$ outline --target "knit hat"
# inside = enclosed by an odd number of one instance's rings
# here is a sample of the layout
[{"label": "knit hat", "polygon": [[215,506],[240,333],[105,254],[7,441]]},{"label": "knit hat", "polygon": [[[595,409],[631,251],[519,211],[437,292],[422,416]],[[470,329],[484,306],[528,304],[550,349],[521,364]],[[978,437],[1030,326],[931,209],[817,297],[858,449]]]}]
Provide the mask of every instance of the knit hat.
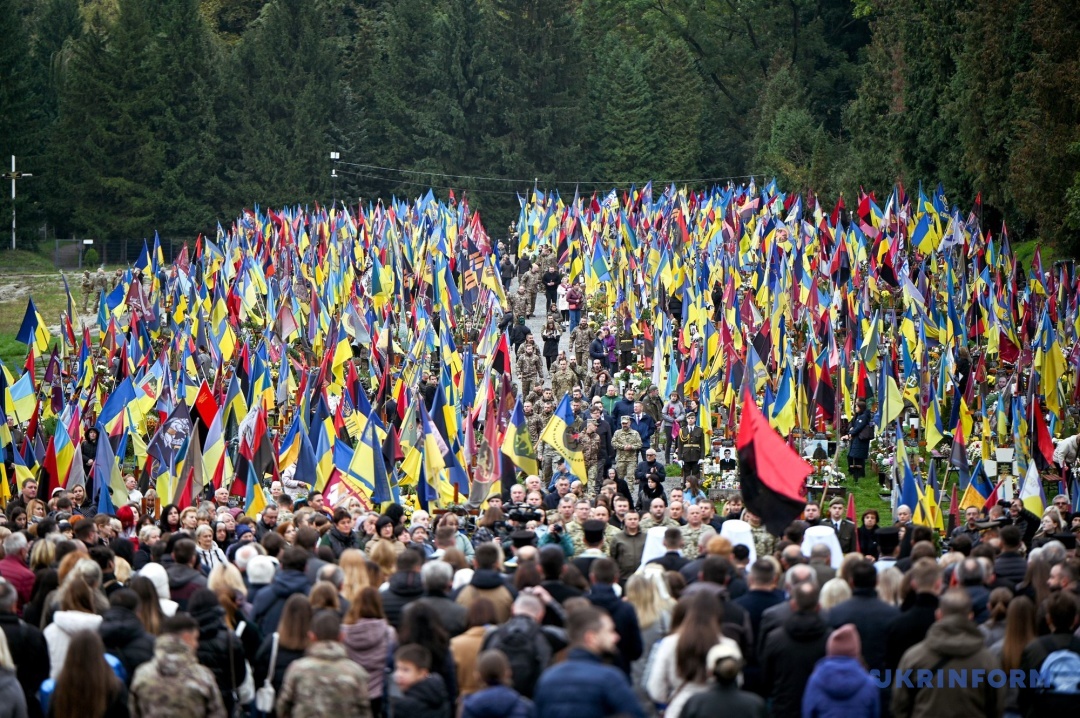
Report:
[{"label": "knit hat", "polygon": [[249,525],[245,524],[241,524],[236,527],[235,534],[237,540],[239,540],[245,535],[254,531]]},{"label": "knit hat", "polygon": [[848,623],[835,630],[827,640],[827,656],[843,656],[855,658],[859,658],[861,654],[861,642],[859,634],[854,624]]}]

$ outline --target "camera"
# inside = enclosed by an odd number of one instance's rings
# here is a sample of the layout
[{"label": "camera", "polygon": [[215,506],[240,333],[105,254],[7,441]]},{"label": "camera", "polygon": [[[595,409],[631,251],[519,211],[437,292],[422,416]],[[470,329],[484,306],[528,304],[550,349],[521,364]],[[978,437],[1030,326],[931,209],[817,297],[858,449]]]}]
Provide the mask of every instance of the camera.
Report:
[{"label": "camera", "polygon": [[504,504],[503,509],[509,521],[516,522],[524,524],[530,521],[538,521],[542,519],[542,514],[533,507],[523,503],[513,503],[509,504]]}]

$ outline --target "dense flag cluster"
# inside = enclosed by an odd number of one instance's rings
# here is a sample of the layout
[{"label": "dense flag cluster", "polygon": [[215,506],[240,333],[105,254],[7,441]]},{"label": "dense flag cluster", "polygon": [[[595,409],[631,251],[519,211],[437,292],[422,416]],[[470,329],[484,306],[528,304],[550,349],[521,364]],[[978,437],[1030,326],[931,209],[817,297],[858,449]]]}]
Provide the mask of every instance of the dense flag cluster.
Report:
[{"label": "dense flag cluster", "polygon": [[[405,500],[446,505],[499,490],[499,480],[538,466],[513,382],[504,315],[509,305],[499,259],[549,246],[573,283],[584,284],[587,320],[625,327],[641,345],[652,385],[700,399],[698,421],[709,439],[734,436],[746,394],[761,408],[752,415],[786,438],[837,429],[859,398],[874,398],[877,432],[893,433],[904,410],[919,416],[928,451],[951,435],[964,504],[985,503],[996,489],[983,468],[996,446],[1014,447],[1026,504],[1043,502],[1039,472],[1052,465],[1052,433],[1076,391],[1080,295],[1072,264],[1044,267],[1038,251],[1026,269],[1012,252],[1005,227],[998,234],[980,227],[980,201],[966,215],[942,196],[898,187],[883,201],[860,192],[853,212],[840,200],[830,211],[811,195],[785,194],[772,182],[690,192],[671,186],[564,198],[537,190],[520,199],[520,218],[506,243],[493,239],[465,198],[444,203],[433,196],[357,207],[252,209],[212,237],[200,237],[167,264],[156,238],[99,298],[96,327],[67,312],[55,338],[31,299],[18,337],[30,350],[23,370],[5,366],[0,373],[0,440],[9,478],[20,484],[35,473],[52,486],[88,485],[102,506],[124,501],[119,465],[126,460],[149,477],[161,502],[189,506],[206,486],[228,486],[254,516],[265,501],[261,488],[270,478],[295,477],[321,491],[377,504]],[[926,523],[941,523],[937,478],[921,476],[901,448],[895,462],[896,501],[915,507]],[[566,396],[542,434],[581,479],[587,478],[580,450],[564,437],[574,419]],[[77,459],[88,426],[102,436],[90,474]],[[981,441],[982,459],[972,470],[964,446]],[[976,388],[989,376],[1000,380],[992,393]],[[21,427],[16,442],[6,420]]]}]

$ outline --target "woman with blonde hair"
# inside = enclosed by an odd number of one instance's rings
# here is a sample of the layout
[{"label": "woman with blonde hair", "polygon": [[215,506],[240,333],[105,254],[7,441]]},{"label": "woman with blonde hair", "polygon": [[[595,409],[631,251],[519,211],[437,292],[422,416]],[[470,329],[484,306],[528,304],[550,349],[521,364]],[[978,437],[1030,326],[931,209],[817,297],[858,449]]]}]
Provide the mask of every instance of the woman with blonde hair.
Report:
[{"label": "woman with blonde hair", "polygon": [[192,535],[198,525],[198,511],[195,507],[189,506],[181,511],[180,516],[180,529],[185,531]]},{"label": "woman with blonde hair", "polygon": [[821,589],[819,599],[820,606],[823,611],[830,609],[843,602],[851,598],[852,594],[851,588],[847,582],[839,577],[835,577],[825,582]]},{"label": "woman with blonde hair", "polygon": [[215,566],[207,581],[207,587],[215,593],[225,613],[225,623],[240,638],[247,660],[252,662],[262,641],[261,631],[253,621],[248,620],[251,609],[246,597],[246,586],[238,568],[234,565],[226,563]]},{"label": "woman with blonde hair", "polygon": [[362,551],[355,549],[347,549],[340,555],[338,564],[343,574],[343,580],[341,590],[342,597],[347,601],[350,606],[354,603],[362,590],[370,585],[367,563],[367,559]]},{"label": "woman with blonde hair", "polygon": [[376,563],[381,570],[384,577],[389,578],[395,571],[397,557],[398,553],[393,546],[395,542],[384,540],[369,543],[370,550],[368,556],[372,562]]},{"label": "woman with blonde hair", "polygon": [[32,499],[27,503],[26,508],[28,519],[28,525],[39,523],[47,517],[47,508],[45,503],[39,499]]},{"label": "woman with blonde hair", "polygon": [[899,607],[901,602],[901,588],[904,578],[904,574],[898,569],[894,567],[890,567],[885,570],[878,573],[878,580],[876,589],[879,599],[892,606]]},{"label": "woman with blonde hair", "polygon": [[667,593],[667,587],[662,570],[647,568],[642,572],[632,575],[626,583],[625,592],[625,600],[634,608],[641,633],[642,647],[642,656],[631,665],[631,684],[642,693],[641,697],[645,698],[642,688],[644,672],[654,645],[666,636],[671,626],[671,610],[673,603]]},{"label": "woman with blonde hair", "polygon": [[34,543],[30,553],[29,568],[33,571],[50,567],[55,562],[56,550],[56,545],[53,541],[47,540],[39,540]]}]

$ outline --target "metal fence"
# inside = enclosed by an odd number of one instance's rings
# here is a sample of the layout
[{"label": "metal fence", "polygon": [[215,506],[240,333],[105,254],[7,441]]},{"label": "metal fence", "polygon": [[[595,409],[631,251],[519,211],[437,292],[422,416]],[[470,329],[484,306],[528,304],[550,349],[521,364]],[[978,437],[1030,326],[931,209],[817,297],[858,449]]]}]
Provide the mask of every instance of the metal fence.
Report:
[{"label": "metal fence", "polygon": [[[56,237],[51,241],[53,252],[53,260],[56,268],[69,270],[83,268],[93,269],[86,261],[86,253],[92,249],[97,253],[97,265],[133,265],[138,259],[144,245],[143,239],[122,239],[104,240],[77,237],[67,238]],[[194,239],[162,238],[160,244],[164,261],[169,264],[180,254],[185,243],[189,244],[189,253],[194,251]],[[153,241],[151,237],[145,241],[148,248],[153,249]]]}]

